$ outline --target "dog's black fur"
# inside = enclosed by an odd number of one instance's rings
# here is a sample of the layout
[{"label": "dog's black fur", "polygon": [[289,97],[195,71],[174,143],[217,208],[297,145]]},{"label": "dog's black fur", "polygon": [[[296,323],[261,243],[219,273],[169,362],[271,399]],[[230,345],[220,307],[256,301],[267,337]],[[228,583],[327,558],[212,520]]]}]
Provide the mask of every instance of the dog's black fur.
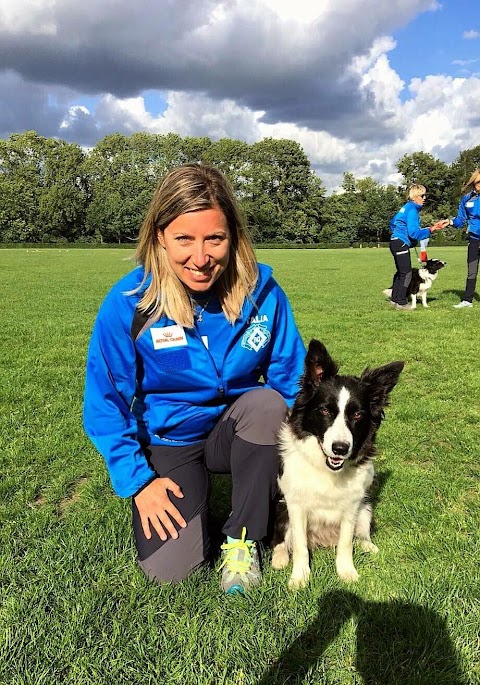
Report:
[{"label": "dog's black fur", "polygon": [[[423,307],[428,308],[427,301],[427,292],[431,287],[438,274],[438,271],[446,265],[446,262],[436,259],[429,259],[422,268],[412,268],[412,278],[407,290],[407,298],[411,298],[411,304],[412,308],[416,308],[417,296],[421,296]],[[383,291],[387,298],[391,298],[393,287],[393,282],[391,287]]]}]

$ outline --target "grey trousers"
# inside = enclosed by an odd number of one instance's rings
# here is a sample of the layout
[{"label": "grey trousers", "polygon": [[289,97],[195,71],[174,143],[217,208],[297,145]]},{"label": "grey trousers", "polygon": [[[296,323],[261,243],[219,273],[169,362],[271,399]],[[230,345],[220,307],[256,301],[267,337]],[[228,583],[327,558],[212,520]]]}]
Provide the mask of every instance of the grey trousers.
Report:
[{"label": "grey trousers", "polygon": [[282,396],[274,390],[259,388],[244,394],[227,409],[207,439],[188,446],[151,446],[145,450],[150,464],[159,476],[170,478],[180,486],[184,495],[182,499],[169,495],[188,524],[184,530],[177,526],[179,538],[162,541],[155,530],[151,529],[152,537],[148,540],[144,535],[136,505],[132,498],[132,520],[139,565],[148,577],[157,582],[179,582],[210,559],[210,542],[207,528],[208,506],[210,490],[210,474],[231,474],[232,480],[231,514],[221,532],[239,539],[244,526],[249,539],[260,540],[266,536],[272,503],[276,494],[279,459],[277,447],[277,433],[287,413],[287,406]]}]

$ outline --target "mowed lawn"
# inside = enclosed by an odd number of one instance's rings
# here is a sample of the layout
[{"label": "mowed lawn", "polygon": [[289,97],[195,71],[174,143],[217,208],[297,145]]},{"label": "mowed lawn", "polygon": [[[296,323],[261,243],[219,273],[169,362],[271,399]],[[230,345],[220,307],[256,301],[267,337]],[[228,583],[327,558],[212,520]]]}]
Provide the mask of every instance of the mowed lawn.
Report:
[{"label": "mowed lawn", "polygon": [[[480,373],[478,367],[480,300],[469,310],[454,310],[464,286],[466,248],[429,248],[429,255],[448,261],[429,294],[430,309],[399,313],[388,306],[381,291],[390,284],[393,262],[388,249],[314,250],[258,250],[259,260],[273,265],[275,276],[289,295],[303,339],[321,338],[344,372],[359,374],[365,368],[403,358],[405,366],[378,437],[377,478],[373,492],[377,557],[354,552],[360,582],[347,586],[336,577],[333,550],[318,550],[313,554],[311,583],[305,591],[288,592],[289,569],[277,573],[266,566],[263,584],[245,597],[223,597],[216,570],[203,570],[177,586],[157,586],[146,580],[137,566],[130,527],[130,502],[114,496],[102,460],[82,432],[81,413],[85,356],[94,317],[108,288],[133,266],[127,250],[0,250],[0,403],[0,685],[198,684],[202,685],[333,684],[473,685],[480,682],[480,496],[479,423]],[[229,513],[228,480],[214,480],[213,501],[217,523]]]}]

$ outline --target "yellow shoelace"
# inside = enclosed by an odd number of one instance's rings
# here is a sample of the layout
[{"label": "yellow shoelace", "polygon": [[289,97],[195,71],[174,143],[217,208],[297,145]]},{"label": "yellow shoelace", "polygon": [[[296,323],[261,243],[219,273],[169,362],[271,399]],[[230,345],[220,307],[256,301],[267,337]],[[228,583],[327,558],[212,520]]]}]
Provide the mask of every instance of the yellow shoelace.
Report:
[{"label": "yellow shoelace", "polygon": [[[245,542],[246,534],[246,529],[245,526],[242,530],[242,534],[241,539],[231,543],[225,543],[221,545],[221,549],[228,551],[220,567],[227,566],[228,570],[235,574],[236,573],[245,573],[248,571],[252,561],[251,550],[255,542]],[[245,556],[243,560],[238,559],[237,552],[242,549],[245,553]]]}]

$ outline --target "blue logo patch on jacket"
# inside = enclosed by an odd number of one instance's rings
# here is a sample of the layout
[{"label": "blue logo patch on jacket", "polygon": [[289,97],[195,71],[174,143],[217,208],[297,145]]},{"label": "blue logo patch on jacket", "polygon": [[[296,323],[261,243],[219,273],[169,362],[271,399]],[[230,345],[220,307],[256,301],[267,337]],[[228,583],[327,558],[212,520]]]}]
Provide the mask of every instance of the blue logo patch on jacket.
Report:
[{"label": "blue logo patch on jacket", "polygon": [[246,349],[257,352],[268,344],[271,338],[271,333],[264,325],[254,323],[248,328],[242,338],[241,342],[241,346]]}]

